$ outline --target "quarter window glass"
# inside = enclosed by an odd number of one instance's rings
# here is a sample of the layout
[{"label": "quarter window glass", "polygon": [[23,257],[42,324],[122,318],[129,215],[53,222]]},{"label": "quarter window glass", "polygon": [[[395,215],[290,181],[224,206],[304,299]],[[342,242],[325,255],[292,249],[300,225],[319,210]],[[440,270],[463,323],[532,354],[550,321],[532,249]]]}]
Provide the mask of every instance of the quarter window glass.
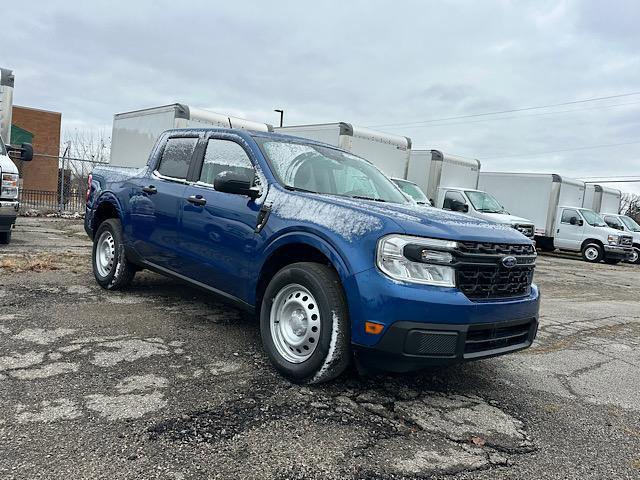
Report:
[{"label": "quarter window glass", "polygon": [[237,143],[227,140],[212,139],[208,141],[200,177],[201,182],[213,185],[215,177],[222,172],[231,172],[245,176],[253,180],[255,173],[253,166],[245,150]]},{"label": "quarter window glass", "polygon": [[167,141],[158,170],[161,175],[169,177],[181,179],[186,179],[190,162],[198,140],[197,138],[172,138]]},{"label": "quarter window glass", "polygon": [[565,223],[570,224],[571,218],[576,216],[576,220],[580,218],[576,210],[572,210],[565,209],[563,212],[561,219],[561,223]]},{"label": "quarter window glass", "polygon": [[445,195],[442,209],[452,210],[452,206],[457,203],[465,204],[466,203],[461,193],[452,191],[448,191]]}]

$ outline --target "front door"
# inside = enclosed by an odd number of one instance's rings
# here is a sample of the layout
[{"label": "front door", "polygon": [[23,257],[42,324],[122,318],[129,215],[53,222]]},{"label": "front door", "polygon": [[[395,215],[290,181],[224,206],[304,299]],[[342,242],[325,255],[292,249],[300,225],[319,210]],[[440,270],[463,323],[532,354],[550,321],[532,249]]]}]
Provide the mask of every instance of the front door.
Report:
[{"label": "front door", "polygon": [[198,181],[187,187],[182,204],[182,214],[180,246],[184,259],[185,275],[193,279],[237,298],[246,298],[250,262],[256,249],[258,236],[255,232],[260,206],[247,196],[216,191],[213,185],[216,175],[231,172],[246,175],[251,178],[255,178],[255,171],[249,152],[238,142],[239,138],[231,134],[215,134],[207,140]]},{"label": "front door", "polygon": [[130,202],[131,221],[127,223],[129,227],[128,234],[136,251],[146,260],[156,265],[175,271],[180,271],[180,260],[177,251],[181,209],[185,193],[187,175],[199,137],[190,137],[173,137],[168,139],[154,172],[133,180],[134,186]]},{"label": "front door", "polygon": [[584,223],[577,209],[563,208],[560,214],[557,230],[554,241],[556,247],[558,248],[578,251],[580,250],[584,235]]}]

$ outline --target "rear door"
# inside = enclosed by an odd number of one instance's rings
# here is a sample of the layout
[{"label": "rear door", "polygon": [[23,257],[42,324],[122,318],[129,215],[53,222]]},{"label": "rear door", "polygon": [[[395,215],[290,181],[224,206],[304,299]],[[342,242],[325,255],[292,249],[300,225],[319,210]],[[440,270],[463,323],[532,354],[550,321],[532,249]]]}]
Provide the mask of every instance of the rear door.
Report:
[{"label": "rear door", "polygon": [[180,225],[180,215],[187,185],[187,177],[199,139],[197,135],[173,135],[167,139],[157,165],[151,174],[132,180],[135,185],[130,202],[131,221],[130,226],[133,245],[137,252],[147,261],[164,268],[177,272],[182,269],[178,251],[178,232]]},{"label": "rear door", "polygon": [[184,258],[185,275],[220,291],[242,299],[246,298],[248,272],[257,244],[257,236],[255,232],[260,206],[252,199],[246,196],[216,191],[213,185],[216,175],[226,172],[241,173],[255,179],[254,161],[252,154],[238,136],[227,133],[213,133],[206,141],[203,157],[197,161],[203,163],[196,176],[197,182],[188,186],[181,204],[182,214],[180,243]]},{"label": "rear door", "polygon": [[567,208],[561,208],[560,216],[554,243],[557,248],[579,251],[584,237],[584,222],[577,209]]}]

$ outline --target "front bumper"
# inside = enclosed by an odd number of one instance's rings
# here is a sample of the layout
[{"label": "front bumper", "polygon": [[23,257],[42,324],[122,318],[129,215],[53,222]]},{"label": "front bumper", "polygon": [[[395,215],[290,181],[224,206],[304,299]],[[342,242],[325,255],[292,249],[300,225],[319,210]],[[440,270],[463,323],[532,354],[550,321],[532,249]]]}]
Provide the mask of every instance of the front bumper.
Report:
[{"label": "front bumper", "polygon": [[19,206],[19,202],[10,200],[0,200],[0,232],[6,232],[10,230],[15,223],[18,214]]},{"label": "front bumper", "polygon": [[[531,345],[536,333],[539,308],[539,293],[536,284],[532,285],[529,294],[523,297],[476,301],[472,301],[457,289],[396,282],[390,279],[373,267],[350,277],[344,283],[352,325],[351,338],[359,356],[366,356],[368,365],[382,362],[382,368],[389,370],[405,371],[432,365],[445,365],[498,355],[526,348]],[[520,338],[500,343],[504,333],[514,326],[528,330],[519,332]],[[384,325],[382,333],[377,335],[366,333],[364,326],[367,320]],[[479,349],[469,345],[469,340],[483,340],[477,335],[488,335],[487,342],[475,344]],[[426,348],[418,349],[414,344],[434,345],[435,351]],[[429,336],[428,332],[438,332],[441,336]]]},{"label": "front bumper", "polygon": [[632,246],[626,247],[619,246],[605,245],[604,248],[606,258],[615,259],[625,260],[632,257],[633,250]]},{"label": "front bumper", "polygon": [[369,366],[388,371],[405,372],[432,366],[445,366],[512,353],[530,347],[536,335],[538,326],[537,318],[524,319],[502,322],[462,325],[425,323],[400,321],[391,325],[378,344],[373,347],[359,347],[357,354]]}]

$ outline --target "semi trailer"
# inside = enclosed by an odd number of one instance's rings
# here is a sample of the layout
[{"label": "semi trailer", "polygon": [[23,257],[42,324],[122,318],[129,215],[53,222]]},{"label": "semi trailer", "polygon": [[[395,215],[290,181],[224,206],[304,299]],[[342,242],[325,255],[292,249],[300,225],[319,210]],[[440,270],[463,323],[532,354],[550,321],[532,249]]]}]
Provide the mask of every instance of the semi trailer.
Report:
[{"label": "semi trailer", "polygon": [[585,183],[585,193],[583,202],[583,206],[593,210],[598,213],[611,213],[618,214],[620,207],[622,194],[620,190],[600,185],[599,184]]},{"label": "semi trailer", "polygon": [[114,116],[112,132],[110,166],[141,168],[146,164],[151,150],[162,133],[169,129],[180,129],[206,127],[217,127],[258,131],[272,131],[273,127],[269,124],[257,122],[188,106],[184,104],[176,103],[172,104],[116,114]]},{"label": "semi trailer", "polygon": [[361,127],[345,122],[336,122],[336,123],[302,125],[279,127],[273,129],[278,133],[295,136],[322,142],[345,150],[368,160],[389,177],[407,178],[407,170],[409,166],[409,157],[411,149],[411,138],[377,131]]},{"label": "semi trailer", "polygon": [[596,212],[583,206],[585,194],[585,183],[579,180],[565,177],[555,174],[482,172],[480,175],[479,186],[492,194],[511,211],[532,219],[535,226],[535,238],[537,246],[544,251],[553,251],[557,249],[581,253],[584,260],[590,262],[598,262],[603,261],[613,264],[632,257],[633,237],[610,228]]}]

